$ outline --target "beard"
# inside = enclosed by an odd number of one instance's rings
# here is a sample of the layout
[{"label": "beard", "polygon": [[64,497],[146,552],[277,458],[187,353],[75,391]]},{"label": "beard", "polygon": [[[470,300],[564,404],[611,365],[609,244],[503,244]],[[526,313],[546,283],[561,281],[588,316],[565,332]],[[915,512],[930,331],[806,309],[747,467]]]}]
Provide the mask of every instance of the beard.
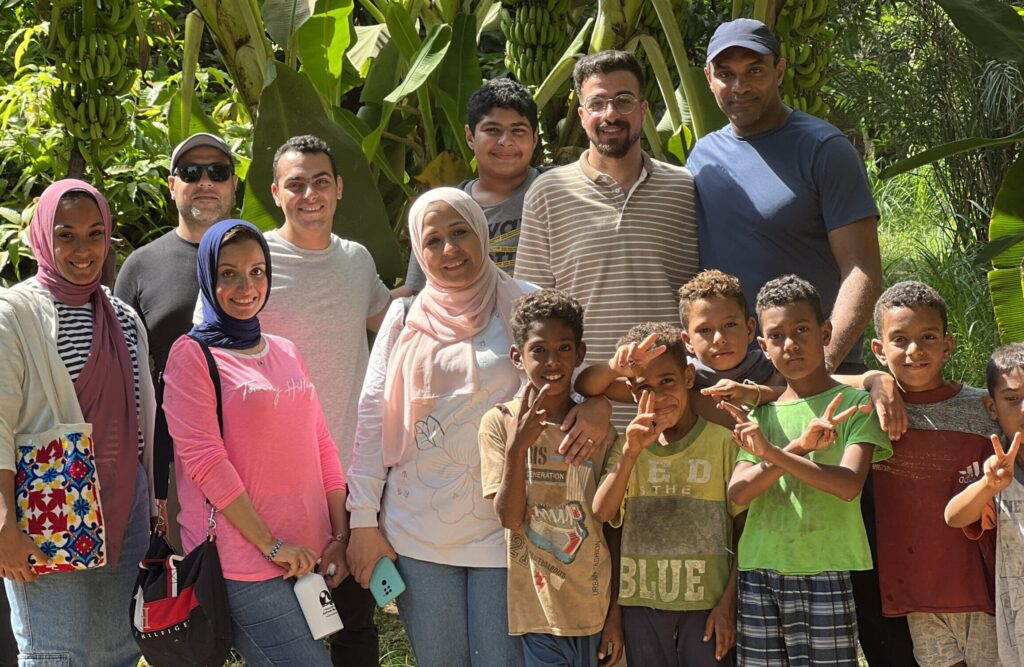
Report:
[{"label": "beard", "polygon": [[[611,158],[623,158],[639,139],[641,134],[641,128],[637,129],[634,133],[630,133],[630,124],[622,122],[615,122],[611,123],[601,123],[593,135],[588,133],[588,138],[593,147],[602,155]],[[615,139],[602,141],[600,137],[600,130],[609,127],[621,127],[626,131]]]},{"label": "beard", "polygon": [[222,202],[222,206],[215,210],[205,210],[192,206],[190,202],[180,205],[176,204],[179,215],[187,224],[203,227],[208,227],[222,220],[228,219],[231,214],[233,202]]}]

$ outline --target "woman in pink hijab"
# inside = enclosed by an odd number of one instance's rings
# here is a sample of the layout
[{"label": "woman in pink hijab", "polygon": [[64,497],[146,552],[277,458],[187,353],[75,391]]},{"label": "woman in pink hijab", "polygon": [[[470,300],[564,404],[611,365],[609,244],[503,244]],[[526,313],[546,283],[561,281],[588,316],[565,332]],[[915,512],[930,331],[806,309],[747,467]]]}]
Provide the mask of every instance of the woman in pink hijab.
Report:
[{"label": "woman in pink hijab", "polygon": [[468,194],[453,188],[439,188],[421,195],[409,212],[411,247],[428,280],[414,302],[395,301],[385,317],[372,352],[360,402],[358,427],[349,481],[351,524],[350,566],[359,583],[367,587],[375,563],[384,556],[394,559],[407,588],[396,602],[419,665],[504,667],[523,664],[519,644],[508,636],[504,532],[490,502],[482,496],[477,428],[482,417],[493,405],[511,399],[523,379],[509,359],[511,301],[534,287],[500,271],[487,254],[488,234],[484,212]]},{"label": "woman in pink hijab", "polygon": [[[126,614],[139,562],[147,548],[151,504],[147,471],[151,444],[153,392],[148,369],[145,329],[134,311],[99,283],[109,248],[113,222],[106,199],[88,183],[65,178],[44,190],[30,225],[30,242],[39,268],[35,276],[9,290],[0,291],[0,567],[12,609],[11,619],[23,664],[96,665],[106,667],[135,667],[140,656]],[[46,563],[49,557],[18,526],[15,509],[16,436],[42,433],[61,424],[91,424],[106,543],[107,565],[94,569],[38,574],[29,563]]]}]

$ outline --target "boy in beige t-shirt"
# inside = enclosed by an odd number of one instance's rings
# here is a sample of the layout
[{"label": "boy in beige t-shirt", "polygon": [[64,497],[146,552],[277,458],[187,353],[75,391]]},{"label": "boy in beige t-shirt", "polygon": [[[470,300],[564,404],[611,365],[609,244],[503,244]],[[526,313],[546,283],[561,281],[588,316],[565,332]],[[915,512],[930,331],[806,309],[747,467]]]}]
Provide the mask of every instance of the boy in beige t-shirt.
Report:
[{"label": "boy in beige t-shirt", "polygon": [[583,309],[575,299],[555,290],[542,290],[520,297],[513,307],[511,361],[525,372],[528,380],[522,395],[487,412],[480,426],[481,471],[484,496],[494,502],[496,512],[507,531],[509,633],[522,637],[526,667],[593,667],[616,664],[622,652],[621,624],[618,615],[609,616],[611,560],[600,522],[593,517],[592,505],[596,484],[615,434],[611,426],[604,442],[596,444],[589,459],[577,465],[567,463],[557,452],[563,435],[558,426],[574,404],[571,392],[573,371],[582,361],[586,350],[582,338]]}]

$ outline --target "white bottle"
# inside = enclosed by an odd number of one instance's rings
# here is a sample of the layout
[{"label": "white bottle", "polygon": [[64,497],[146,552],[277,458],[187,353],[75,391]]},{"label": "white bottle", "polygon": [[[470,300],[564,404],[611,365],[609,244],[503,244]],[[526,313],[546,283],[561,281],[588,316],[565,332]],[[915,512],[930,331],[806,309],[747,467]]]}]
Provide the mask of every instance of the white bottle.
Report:
[{"label": "white bottle", "polygon": [[343,625],[323,576],[318,573],[312,572],[298,578],[294,586],[294,590],[308,626],[314,639],[319,640],[342,629]]}]

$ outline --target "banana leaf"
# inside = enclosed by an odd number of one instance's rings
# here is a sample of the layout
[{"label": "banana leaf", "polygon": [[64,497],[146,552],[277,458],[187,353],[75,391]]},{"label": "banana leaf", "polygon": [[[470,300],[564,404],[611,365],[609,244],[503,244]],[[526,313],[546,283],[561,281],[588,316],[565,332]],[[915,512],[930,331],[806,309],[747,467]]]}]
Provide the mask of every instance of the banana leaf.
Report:
[{"label": "banana leaf", "polygon": [[405,266],[399,245],[391,230],[384,204],[359,144],[323,112],[320,95],[308,78],[282,63],[276,63],[277,77],[264,90],[260,100],[260,114],[253,134],[252,163],[245,184],[243,217],[265,230],[283,223],[283,214],[273,201],[270,188],[273,177],[271,172],[273,155],[279,146],[291,136],[309,133],[321,137],[331,146],[344,184],[344,195],[337,208],[333,226],[334,232],[340,236],[357,241],[367,247],[375,259],[378,272],[386,281],[404,274]]},{"label": "banana leaf", "polygon": [[999,332],[1001,344],[1024,341],[1024,288],[1022,288],[1021,271],[1018,267],[1005,269],[994,269],[987,274],[995,317]]},{"label": "banana leaf", "polygon": [[344,55],[351,41],[349,17],[353,10],[353,0],[321,0],[317,3],[316,12],[294,33],[294,39],[302,65],[302,70],[331,105],[336,105],[340,102],[342,73],[345,60]]},{"label": "banana leaf", "polygon": [[978,257],[977,262],[982,263],[991,260],[994,268],[1014,268],[1020,266],[1024,255],[1024,153],[1008,169],[994,203],[993,212],[989,227],[989,236],[990,242]]},{"label": "banana leaf", "polygon": [[980,52],[991,58],[1024,64],[1024,20],[1009,3],[999,0],[936,0],[949,16],[953,23]]},{"label": "banana leaf", "polygon": [[881,170],[878,174],[879,178],[886,179],[936,161],[964,152],[981,148],[992,147],[1024,141],[1024,130],[1003,137],[993,138],[986,138],[972,137],[958,140],[930,148]]}]

